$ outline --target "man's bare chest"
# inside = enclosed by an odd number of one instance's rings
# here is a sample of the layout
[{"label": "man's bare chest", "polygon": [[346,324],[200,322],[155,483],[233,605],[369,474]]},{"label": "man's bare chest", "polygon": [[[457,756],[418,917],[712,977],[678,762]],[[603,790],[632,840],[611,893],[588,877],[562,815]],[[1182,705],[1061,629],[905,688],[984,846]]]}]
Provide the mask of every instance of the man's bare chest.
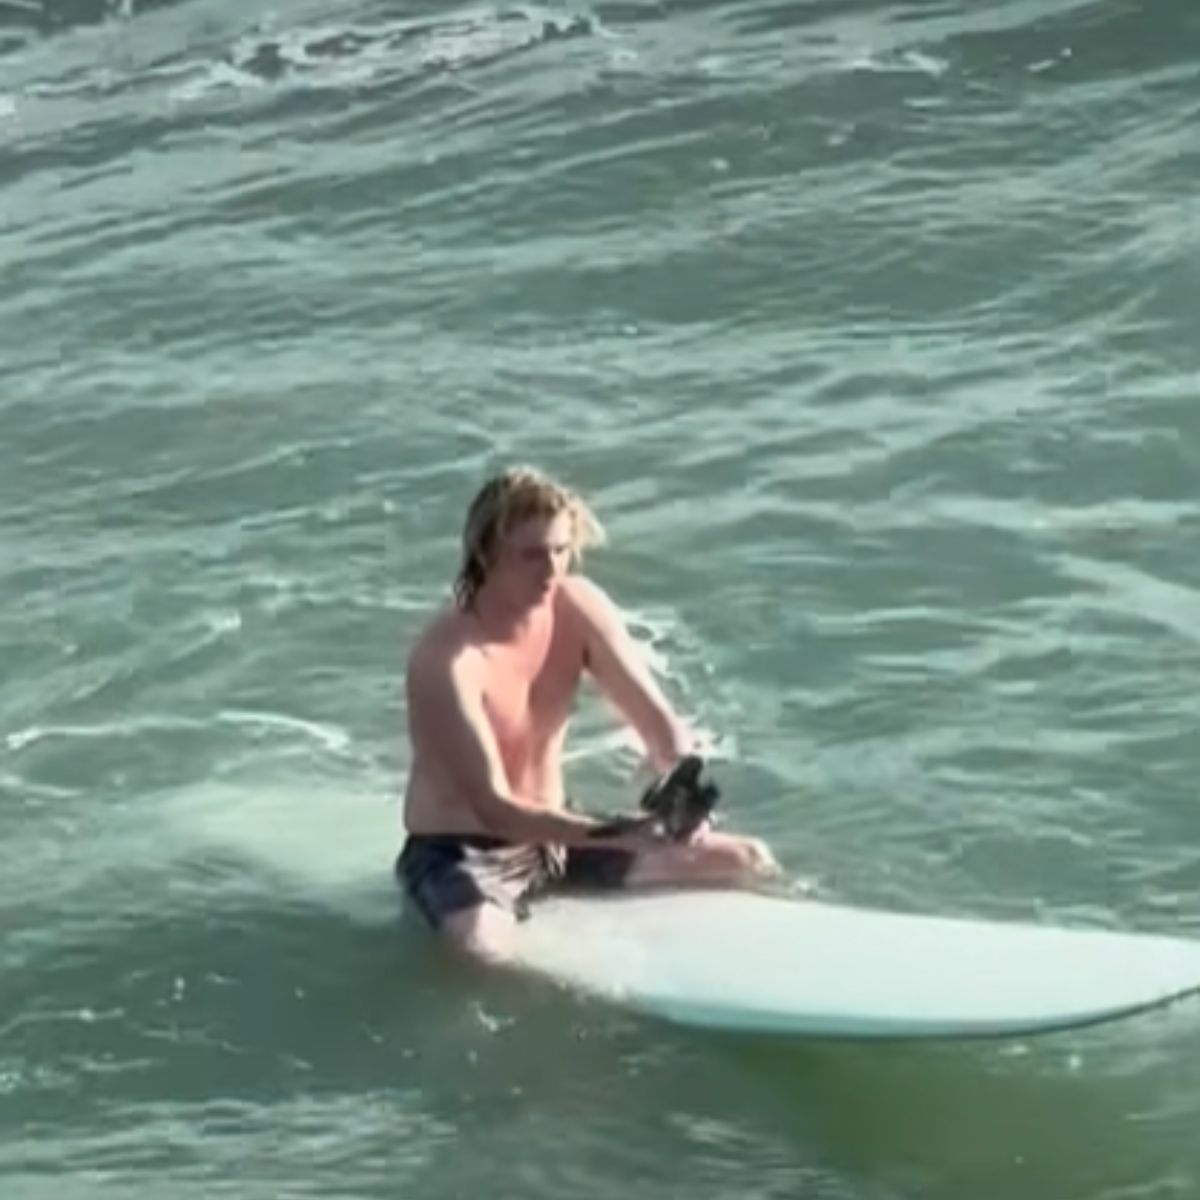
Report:
[{"label": "man's bare chest", "polygon": [[551,735],[564,723],[569,715],[582,672],[583,659],[582,648],[574,644],[569,636],[558,633],[551,637],[527,640],[511,646],[490,647],[484,655],[483,706],[498,740],[503,744],[521,743]]}]

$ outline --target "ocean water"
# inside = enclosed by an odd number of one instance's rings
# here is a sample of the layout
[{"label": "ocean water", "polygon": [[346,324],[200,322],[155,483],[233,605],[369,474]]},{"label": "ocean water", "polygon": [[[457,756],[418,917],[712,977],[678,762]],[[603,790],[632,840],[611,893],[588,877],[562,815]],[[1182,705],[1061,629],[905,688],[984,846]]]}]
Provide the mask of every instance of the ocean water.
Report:
[{"label": "ocean water", "polygon": [[[400,908],[389,881],[406,761],[401,670],[407,644],[449,586],[463,506],[491,468],[536,462],[585,492],[611,534],[587,567],[624,607],[678,704],[713,740],[730,823],[770,839],[791,875],[853,904],[1200,935],[1199,673],[1200,669],[1200,8],[1185,0],[614,0],[565,4],[0,0],[0,1194],[7,1200],[131,1197],[739,1197],[820,1200],[1190,1200],[1200,1194],[1200,1006],[1194,1001],[1111,1026],[1028,1041],[920,1046],[795,1043],[683,1032],[530,982],[487,977],[445,960]],[[632,796],[634,756],[592,694],[582,698],[569,766],[572,791],[606,809]]]}]

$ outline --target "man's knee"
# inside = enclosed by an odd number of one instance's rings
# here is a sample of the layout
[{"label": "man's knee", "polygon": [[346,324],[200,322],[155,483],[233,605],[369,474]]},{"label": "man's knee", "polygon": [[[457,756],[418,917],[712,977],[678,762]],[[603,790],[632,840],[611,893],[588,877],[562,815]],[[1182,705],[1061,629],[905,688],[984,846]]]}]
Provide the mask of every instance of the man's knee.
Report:
[{"label": "man's knee", "polygon": [[745,860],[747,868],[757,877],[768,877],[779,873],[780,868],[779,864],[767,843],[760,839],[748,837],[745,841]]},{"label": "man's knee", "polygon": [[761,839],[750,837],[729,837],[714,846],[716,865],[727,870],[735,877],[749,881],[771,878],[779,872],[779,866],[767,843]]}]

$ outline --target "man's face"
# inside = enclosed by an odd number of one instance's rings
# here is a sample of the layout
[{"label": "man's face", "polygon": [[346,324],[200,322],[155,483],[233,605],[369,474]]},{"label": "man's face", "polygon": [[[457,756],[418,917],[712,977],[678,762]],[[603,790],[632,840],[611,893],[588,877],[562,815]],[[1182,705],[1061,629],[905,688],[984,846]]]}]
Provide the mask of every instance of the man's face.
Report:
[{"label": "man's face", "polygon": [[564,512],[552,517],[534,517],[519,523],[502,536],[489,577],[495,589],[511,604],[522,607],[537,605],[549,598],[558,582],[570,567],[572,553],[572,522],[569,513]]}]

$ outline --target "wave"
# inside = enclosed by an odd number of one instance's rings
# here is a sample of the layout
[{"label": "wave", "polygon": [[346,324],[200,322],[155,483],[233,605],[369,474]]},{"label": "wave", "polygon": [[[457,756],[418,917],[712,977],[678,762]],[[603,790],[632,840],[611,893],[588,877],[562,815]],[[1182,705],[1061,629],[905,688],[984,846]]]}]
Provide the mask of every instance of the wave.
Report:
[{"label": "wave", "polygon": [[[435,18],[416,17],[373,19],[369,14],[337,24],[293,14],[287,24],[272,15],[215,33],[210,25],[183,20],[162,28],[163,37],[144,36],[100,49],[119,50],[119,54],[90,54],[64,77],[51,76],[31,81],[24,90],[31,96],[81,96],[110,94],[160,79],[184,78],[172,96],[184,100],[230,86],[252,88],[273,85],[347,86],[401,73],[415,74],[449,71],[490,64],[550,42],[597,36],[605,32],[595,15],[531,6],[468,9]],[[36,18],[37,32],[44,37],[82,25],[110,23],[115,31],[144,12],[131,4],[93,3],[82,19],[48,16],[21,0],[18,12]],[[15,50],[33,41],[28,28],[10,33],[0,48]],[[42,60],[50,71],[61,70],[71,56]],[[15,0],[0,0],[1,15]]]}]

